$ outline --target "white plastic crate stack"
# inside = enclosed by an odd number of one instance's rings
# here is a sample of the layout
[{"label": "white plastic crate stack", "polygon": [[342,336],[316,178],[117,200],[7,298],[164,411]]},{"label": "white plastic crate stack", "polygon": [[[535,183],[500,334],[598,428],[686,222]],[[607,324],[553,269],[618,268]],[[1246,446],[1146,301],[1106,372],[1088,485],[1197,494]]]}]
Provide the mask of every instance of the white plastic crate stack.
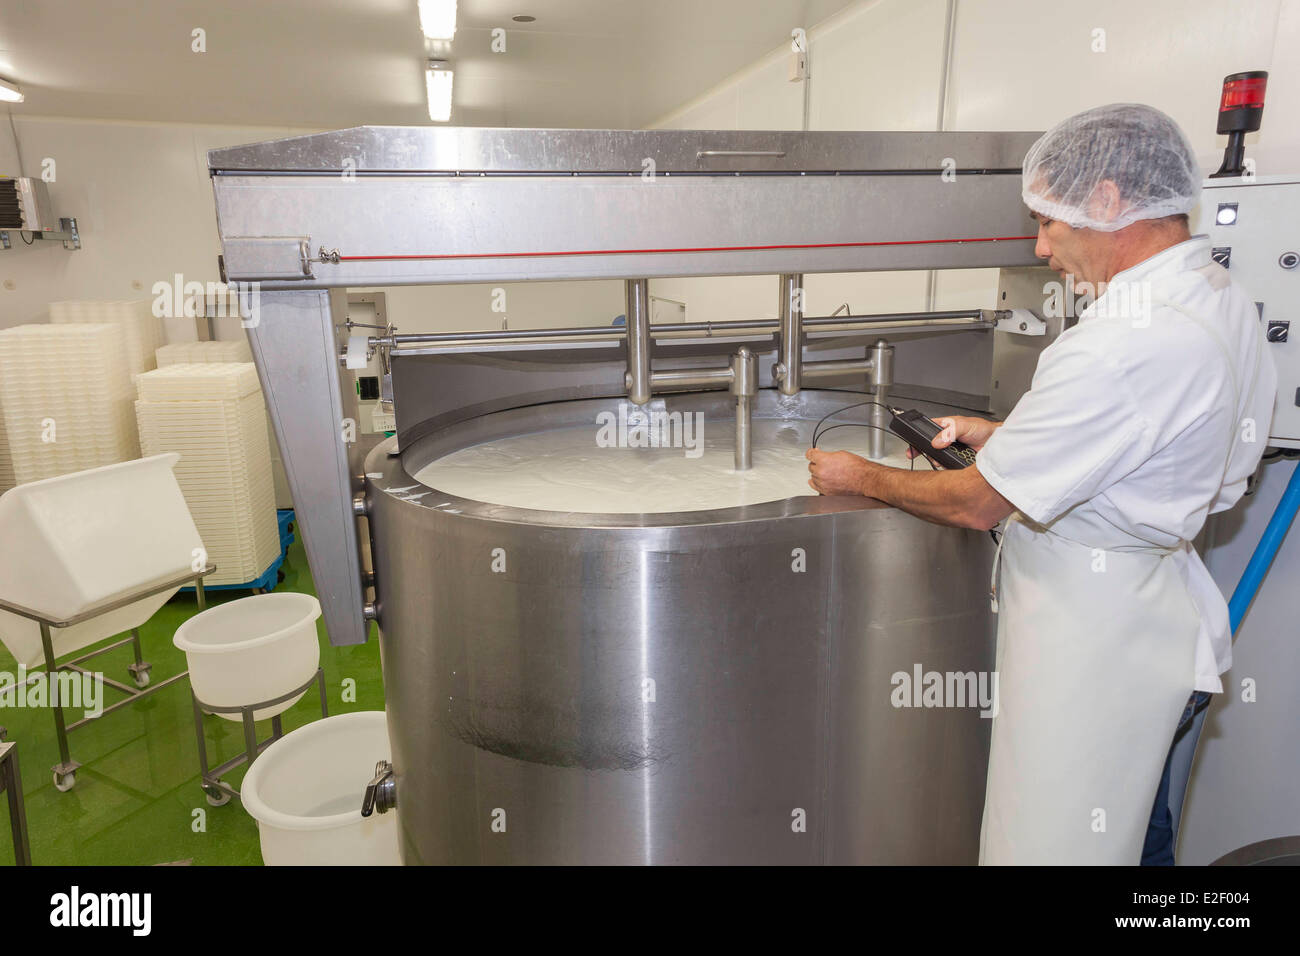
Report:
[{"label": "white plastic crate stack", "polygon": [[15,485],[137,458],[140,452],[132,406],[133,391],[126,358],[123,330],[115,324],[31,324],[0,330],[0,399]]},{"label": "white plastic crate stack", "polygon": [[6,427],[4,419],[2,402],[0,402],[0,494],[15,486],[16,482],[14,475],[12,459],[10,453]]},{"label": "white plastic crate stack", "polygon": [[[182,363],[212,363],[235,362],[252,363],[253,359],[247,339],[241,338],[232,340],[199,341],[174,343],[162,346],[156,352],[157,364],[159,368]],[[271,465],[277,508],[292,508],[292,497],[285,474],[276,438],[270,427],[270,420],[268,415],[268,438],[272,459]]]},{"label": "white plastic crate stack", "polygon": [[161,321],[153,315],[151,303],[147,300],[131,301],[111,301],[76,300],[49,303],[50,321],[55,324],[88,323],[117,325],[123,330],[127,366],[132,375],[156,368],[155,351],[165,341]]},{"label": "white plastic crate stack", "polygon": [[159,347],[155,354],[158,368],[178,364],[215,363],[251,363],[253,360],[250,348],[246,340],[216,340],[173,343]]},{"label": "white plastic crate stack", "polygon": [[145,455],[176,452],[182,455],[175,472],[210,559],[218,569],[206,582],[213,585],[246,583],[260,576],[278,556],[280,547],[265,409],[254,366],[248,363],[172,364],[136,377],[139,396],[135,409]]}]

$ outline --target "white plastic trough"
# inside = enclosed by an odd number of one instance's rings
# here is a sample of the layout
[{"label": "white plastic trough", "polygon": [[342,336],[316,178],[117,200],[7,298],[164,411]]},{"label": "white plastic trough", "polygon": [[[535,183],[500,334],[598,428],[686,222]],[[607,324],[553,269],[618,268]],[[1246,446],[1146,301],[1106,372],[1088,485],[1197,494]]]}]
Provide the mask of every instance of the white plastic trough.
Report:
[{"label": "white plastic trough", "polygon": [[[204,553],[202,542],[172,469],[180,456],[168,453],[77,472],[16,486],[0,497],[0,599],[32,610],[52,620],[65,620],[154,584],[186,574]],[[57,658],[143,624],[178,590],[178,586],[79,624],[51,630],[53,650]],[[0,640],[21,666],[31,667],[44,661],[38,623],[0,610]]]}]

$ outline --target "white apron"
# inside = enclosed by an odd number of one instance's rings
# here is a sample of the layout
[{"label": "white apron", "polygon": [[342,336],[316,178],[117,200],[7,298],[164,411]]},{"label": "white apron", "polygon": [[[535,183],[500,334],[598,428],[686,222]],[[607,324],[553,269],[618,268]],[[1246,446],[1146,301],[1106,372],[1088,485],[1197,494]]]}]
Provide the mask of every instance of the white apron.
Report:
[{"label": "white apron", "polygon": [[1013,518],[1006,525],[1001,546],[997,659],[999,711],[994,719],[981,841],[980,864],[1138,864],[1164,761],[1193,684],[1199,619],[1170,550],[1096,551],[1091,547]]},{"label": "white apron", "polygon": [[[1193,687],[1200,614],[1186,582],[1188,563],[1199,564],[1186,541],[1172,549],[1154,548],[1116,528],[1105,540],[1076,540],[1072,535],[1097,536],[1097,530],[1067,514],[1047,529],[1030,523],[1017,513],[1008,519],[994,566],[993,603],[999,612],[997,656],[999,711],[994,718],[981,840],[980,864],[1138,864],[1157,788],[1176,727]],[[1230,353],[1213,323],[1171,302],[1159,300],[1206,329],[1221,347],[1239,404],[1241,394]],[[1234,420],[1224,445],[1229,450],[1238,437]]]}]

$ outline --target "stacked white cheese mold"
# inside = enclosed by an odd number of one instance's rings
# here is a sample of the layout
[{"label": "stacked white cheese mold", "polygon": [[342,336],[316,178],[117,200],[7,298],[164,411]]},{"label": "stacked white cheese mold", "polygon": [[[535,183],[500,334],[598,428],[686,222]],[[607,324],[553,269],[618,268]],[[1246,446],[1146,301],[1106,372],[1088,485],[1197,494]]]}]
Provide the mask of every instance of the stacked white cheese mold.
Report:
[{"label": "stacked white cheese mold", "polygon": [[213,363],[249,363],[253,361],[250,348],[246,340],[216,340],[173,343],[159,347],[155,354],[158,367],[180,364]]},{"label": "stacked white cheese mold", "polygon": [[116,325],[123,330],[126,360],[129,371],[133,375],[156,368],[155,350],[165,342],[160,320],[153,314],[151,304],[148,300],[130,301],[101,301],[83,300],[52,302],[49,307],[50,319],[53,324],[83,324],[87,323]]},{"label": "stacked white cheese mold", "polygon": [[[253,358],[247,338],[229,340],[201,341],[173,343],[161,347],[155,352],[158,367],[184,363],[252,363]],[[271,451],[273,482],[278,508],[292,508],[292,500],[275,436],[271,429],[268,415],[268,440]],[[232,306],[230,314],[235,314]]]},{"label": "stacked white cheese mold", "polygon": [[0,330],[0,399],[15,485],[138,458],[140,452],[132,405],[133,393],[122,328],[114,324],[31,324]]},{"label": "stacked white cheese mold", "polygon": [[0,399],[0,495],[16,484],[3,412],[3,403]]},{"label": "stacked white cheese mold", "polygon": [[208,560],[217,564],[217,571],[206,580],[209,585],[240,584],[254,580],[272,564],[280,548],[265,408],[254,366],[248,363],[173,364],[139,375],[136,380],[139,397],[135,409],[145,455],[178,452],[181,456],[175,473],[205,546]]}]

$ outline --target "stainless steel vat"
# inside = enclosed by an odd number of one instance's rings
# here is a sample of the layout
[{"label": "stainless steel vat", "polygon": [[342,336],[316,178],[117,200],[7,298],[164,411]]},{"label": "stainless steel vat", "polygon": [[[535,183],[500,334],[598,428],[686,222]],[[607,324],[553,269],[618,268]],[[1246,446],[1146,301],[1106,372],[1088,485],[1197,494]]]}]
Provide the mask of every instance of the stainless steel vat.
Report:
[{"label": "stainless steel vat", "polygon": [[[383,665],[405,861],[421,863],[974,863],[977,857],[989,724],[974,707],[896,707],[891,701],[896,673],[992,671],[994,636],[987,591],[993,544],[987,534],[940,527],[863,499],[801,497],[757,506],[678,514],[597,515],[542,512],[474,502],[418,486],[411,474],[454,449],[498,437],[589,422],[619,401],[599,399],[534,406],[481,416],[429,435],[396,456],[390,439],[367,458],[366,493],[377,584]],[[860,398],[851,393],[806,390],[793,397],[762,391],[754,416],[814,419]],[[727,393],[658,396],[668,409],[704,410],[709,418],[728,423],[732,409]],[[840,419],[868,421],[860,408]]]}]

